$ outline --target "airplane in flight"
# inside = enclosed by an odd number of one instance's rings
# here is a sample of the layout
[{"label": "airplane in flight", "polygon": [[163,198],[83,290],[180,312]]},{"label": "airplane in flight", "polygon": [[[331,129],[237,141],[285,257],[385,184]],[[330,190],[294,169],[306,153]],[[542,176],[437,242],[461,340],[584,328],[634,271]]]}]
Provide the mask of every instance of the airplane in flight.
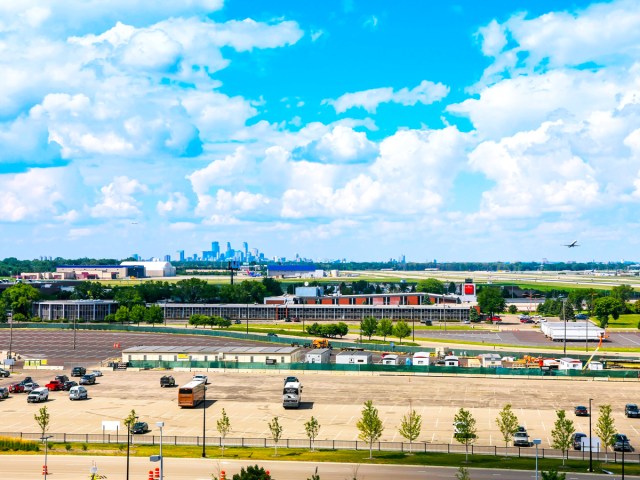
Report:
[{"label": "airplane in flight", "polygon": [[568,244],[563,245],[569,248],[572,248],[580,246],[577,242],[579,242],[576,240],[569,244]]}]

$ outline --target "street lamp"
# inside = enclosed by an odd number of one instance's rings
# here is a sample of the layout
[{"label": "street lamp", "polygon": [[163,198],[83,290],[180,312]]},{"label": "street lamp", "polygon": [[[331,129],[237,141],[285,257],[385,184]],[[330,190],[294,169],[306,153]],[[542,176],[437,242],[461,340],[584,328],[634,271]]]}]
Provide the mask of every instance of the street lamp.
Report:
[{"label": "street lamp", "polygon": [[131,431],[131,427],[138,421],[138,416],[134,416],[133,418],[129,417],[125,420],[127,427],[127,451],[126,474],[126,480],[129,480],[130,455]]},{"label": "street lamp", "polygon": [[592,463],[592,452],[593,448],[592,441],[592,419],[591,421],[592,415],[592,400],[594,400],[590,398],[589,401],[589,472],[593,472]]},{"label": "street lamp", "polygon": [[164,422],[160,421],[155,423],[158,428],[159,426],[160,432],[160,451],[159,455],[160,459],[160,480],[163,480],[163,455],[162,451],[163,443],[163,432]]},{"label": "street lamp", "polygon": [[205,385],[204,388],[203,411],[203,433],[202,458],[206,458],[206,432],[205,434],[206,428],[206,394],[207,388]]},{"label": "street lamp", "polygon": [[534,439],[533,442],[536,448],[536,452],[535,471],[535,479],[538,480],[538,447],[541,443],[541,439]]},{"label": "street lamp", "polygon": [[249,332],[249,311],[248,302],[246,305],[246,333],[248,336]]},{"label": "street lamp", "polygon": [[565,313],[565,308],[566,298],[560,297],[562,300],[562,313],[564,325],[564,341],[563,352],[566,357],[566,350],[567,330],[567,325]]},{"label": "street lamp", "polygon": [[48,439],[52,438],[54,436],[51,435],[47,436],[42,436],[41,439],[44,442],[45,446],[44,472],[43,470],[44,479],[46,480],[48,473],[48,466],[47,468],[48,462]]}]

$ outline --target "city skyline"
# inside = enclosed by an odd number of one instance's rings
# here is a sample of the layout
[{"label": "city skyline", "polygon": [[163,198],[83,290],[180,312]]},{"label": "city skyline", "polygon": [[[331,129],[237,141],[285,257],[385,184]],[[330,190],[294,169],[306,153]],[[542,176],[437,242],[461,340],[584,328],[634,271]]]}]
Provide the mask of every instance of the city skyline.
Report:
[{"label": "city skyline", "polygon": [[[640,202],[640,2],[633,0],[603,2],[562,0],[435,3],[343,0],[315,3],[232,0],[158,1],[151,10],[141,0],[111,0],[89,5],[81,0],[33,0],[0,4],[0,179],[0,257],[35,258],[39,256],[125,258],[135,252],[144,258],[209,251],[204,238],[223,238],[235,245],[259,245],[266,256],[380,261],[405,255],[408,261],[574,261],[578,262],[635,260],[640,229],[634,215]],[[565,247],[577,239],[578,248]]]}]

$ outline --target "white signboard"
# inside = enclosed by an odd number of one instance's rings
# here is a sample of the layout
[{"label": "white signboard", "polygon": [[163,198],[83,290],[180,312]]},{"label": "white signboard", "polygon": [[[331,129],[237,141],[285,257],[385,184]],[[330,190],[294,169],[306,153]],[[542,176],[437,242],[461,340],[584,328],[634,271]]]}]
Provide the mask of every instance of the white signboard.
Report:
[{"label": "white signboard", "polygon": [[7,365],[11,366],[15,364],[15,359],[11,358],[6,358],[8,359],[4,359],[3,362],[6,366]]},{"label": "white signboard", "polygon": [[120,422],[118,421],[102,421],[102,427],[103,431],[119,431],[120,429]]},{"label": "white signboard", "polygon": [[587,451],[591,450],[593,452],[599,452],[601,443],[599,438],[593,438],[591,439],[587,437],[582,437],[581,440],[582,447],[582,451]]}]

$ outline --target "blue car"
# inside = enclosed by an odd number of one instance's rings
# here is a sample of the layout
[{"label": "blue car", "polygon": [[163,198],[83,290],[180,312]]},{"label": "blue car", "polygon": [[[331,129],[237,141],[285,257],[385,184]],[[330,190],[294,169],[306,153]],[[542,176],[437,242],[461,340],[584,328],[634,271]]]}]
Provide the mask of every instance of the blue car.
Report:
[{"label": "blue car", "polygon": [[581,314],[576,314],[575,317],[576,320],[586,320],[590,317],[588,315],[580,313]]}]

